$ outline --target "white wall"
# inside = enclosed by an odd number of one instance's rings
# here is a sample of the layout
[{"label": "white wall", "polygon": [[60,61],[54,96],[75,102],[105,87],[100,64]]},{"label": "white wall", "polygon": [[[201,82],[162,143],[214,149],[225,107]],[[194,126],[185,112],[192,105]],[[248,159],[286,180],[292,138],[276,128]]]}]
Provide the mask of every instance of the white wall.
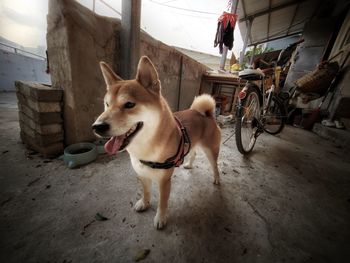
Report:
[{"label": "white wall", "polygon": [[41,59],[25,56],[21,54],[11,52],[3,50],[0,50],[0,91],[15,91],[14,81],[18,80],[29,81],[34,81],[46,84],[51,84],[51,80],[50,75],[45,72],[46,68],[46,61],[43,59]]}]

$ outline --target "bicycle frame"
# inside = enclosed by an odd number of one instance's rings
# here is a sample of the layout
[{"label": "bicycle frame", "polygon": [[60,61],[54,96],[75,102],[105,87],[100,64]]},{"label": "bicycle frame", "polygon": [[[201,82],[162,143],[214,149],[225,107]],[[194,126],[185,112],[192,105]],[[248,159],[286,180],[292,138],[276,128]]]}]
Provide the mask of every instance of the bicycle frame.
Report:
[{"label": "bicycle frame", "polygon": [[245,87],[239,92],[238,97],[239,98],[237,106],[236,117],[237,117],[241,116],[242,112],[242,110],[244,110],[242,103],[246,96],[246,92],[248,89],[249,85],[253,85],[257,87],[257,89],[259,92],[259,96],[261,105],[260,106],[259,115],[255,120],[254,125],[257,129],[255,135],[253,135],[257,138],[260,134],[264,132],[266,117],[270,115],[267,114],[272,102],[272,98],[275,97],[275,100],[279,100],[277,96],[275,96],[275,90],[276,88],[274,82],[267,90],[266,88],[265,81],[265,77],[260,80],[261,82],[260,87],[251,81],[247,80],[246,83]]},{"label": "bicycle frame", "polygon": [[[261,109],[262,109],[261,113],[263,116],[266,112],[267,108],[271,102],[272,96],[274,93],[275,87],[273,84],[269,90],[269,94],[267,99],[264,95],[266,92],[264,83],[265,79],[264,77],[261,81],[263,81],[262,82],[259,88],[259,93],[261,100]],[[237,107],[236,116],[239,116],[241,109],[243,108],[241,103],[242,101],[246,96],[246,92],[248,89],[249,83],[258,87],[255,83],[251,83],[253,82],[247,80],[246,83],[246,84],[243,89],[239,92],[238,97],[238,103]]]},{"label": "bicycle frame", "polygon": [[[284,98],[276,95],[279,91],[279,84],[281,69],[277,62],[273,64],[273,68],[267,69],[263,75],[262,71],[254,69],[246,69],[239,73],[239,83],[243,80],[247,81],[244,87],[239,93],[238,98],[236,116],[235,135],[237,147],[240,153],[247,154],[253,150],[257,138],[261,133],[266,132],[272,135],[276,135],[282,131],[285,123],[286,111],[284,103]],[[271,74],[272,83],[268,83],[269,79],[267,74]],[[255,81],[261,81],[257,85]]]}]

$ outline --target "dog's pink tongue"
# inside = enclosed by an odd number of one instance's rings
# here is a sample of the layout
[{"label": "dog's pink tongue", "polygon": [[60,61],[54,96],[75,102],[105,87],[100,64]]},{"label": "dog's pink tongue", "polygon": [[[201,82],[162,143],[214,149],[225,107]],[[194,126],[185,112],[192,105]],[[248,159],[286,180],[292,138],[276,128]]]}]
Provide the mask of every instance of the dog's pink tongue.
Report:
[{"label": "dog's pink tongue", "polygon": [[113,155],[111,154],[116,154],[122,145],[124,136],[114,136],[108,141],[107,142],[104,147],[105,150],[108,154]]}]

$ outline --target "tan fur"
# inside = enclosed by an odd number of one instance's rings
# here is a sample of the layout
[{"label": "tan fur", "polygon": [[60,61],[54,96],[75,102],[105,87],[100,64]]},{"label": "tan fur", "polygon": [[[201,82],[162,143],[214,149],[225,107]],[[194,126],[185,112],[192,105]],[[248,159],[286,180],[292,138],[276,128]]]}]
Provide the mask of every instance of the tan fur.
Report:
[{"label": "tan fur", "polygon": [[[139,160],[162,162],[175,155],[181,138],[173,114],[161,93],[161,87],[157,72],[152,62],[146,57],[141,57],[135,80],[121,80],[105,62],[100,63],[102,72],[107,85],[107,92],[105,98],[106,105],[105,110],[96,120],[95,125],[102,122],[110,124],[110,129],[105,136],[117,136],[125,133],[138,122],[143,122],[143,127],[132,140],[126,149],[129,153],[132,165],[143,188],[144,195],[135,205],[135,211],[144,211],[150,206],[152,181],[157,183],[159,190],[159,199],[157,213],[154,219],[154,225],[158,230],[166,226],[168,200],[171,186],[171,179],[174,169],[153,169],[142,164]],[[203,149],[213,169],[214,175],[214,184],[219,184],[219,171],[217,165],[221,138],[220,131],[214,118],[215,101],[208,95],[202,95],[194,99],[191,109],[174,113],[180,120],[186,128],[191,139],[192,149],[185,167],[191,169],[195,155],[195,147],[199,146]],[[135,102],[135,107],[131,109],[122,108],[127,101]]]},{"label": "tan fur", "polygon": [[190,108],[191,109],[197,110],[199,112],[203,115],[206,116],[214,117],[215,115],[215,111],[214,113],[215,107],[215,101],[212,96],[211,96],[208,94],[203,94],[200,96],[195,98]]}]

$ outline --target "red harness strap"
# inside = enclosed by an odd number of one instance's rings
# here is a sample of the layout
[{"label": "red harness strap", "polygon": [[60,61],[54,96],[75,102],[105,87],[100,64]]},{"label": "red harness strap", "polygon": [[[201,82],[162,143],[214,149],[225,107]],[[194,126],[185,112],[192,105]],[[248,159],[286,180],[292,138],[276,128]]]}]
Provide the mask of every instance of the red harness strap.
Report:
[{"label": "red harness strap", "polygon": [[189,137],[186,129],[182,124],[179,119],[175,116],[174,117],[175,119],[181,136],[179,145],[177,151],[177,153],[173,156],[169,158],[163,163],[155,162],[140,160],[141,163],[154,169],[169,169],[173,167],[178,167],[183,163],[184,159],[185,156],[189,153],[191,146],[190,138]]}]

